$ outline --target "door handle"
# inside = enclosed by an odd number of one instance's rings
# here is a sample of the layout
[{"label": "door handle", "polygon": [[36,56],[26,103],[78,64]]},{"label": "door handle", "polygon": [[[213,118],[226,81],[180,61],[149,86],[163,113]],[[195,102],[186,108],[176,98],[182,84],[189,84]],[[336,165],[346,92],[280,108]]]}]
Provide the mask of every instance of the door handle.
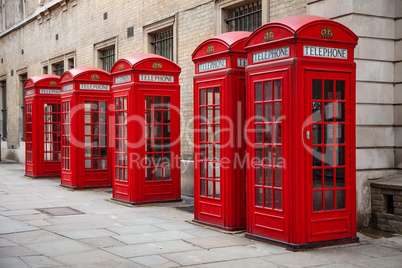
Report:
[{"label": "door handle", "polygon": [[306,137],[309,141],[310,137],[310,131],[307,131],[306,133]]}]

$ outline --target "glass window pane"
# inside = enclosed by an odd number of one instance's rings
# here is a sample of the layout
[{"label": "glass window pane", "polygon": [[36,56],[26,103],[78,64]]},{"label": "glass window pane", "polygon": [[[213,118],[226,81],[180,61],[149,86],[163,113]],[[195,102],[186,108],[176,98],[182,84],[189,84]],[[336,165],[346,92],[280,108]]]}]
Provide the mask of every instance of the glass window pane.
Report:
[{"label": "glass window pane", "polygon": [[322,196],[323,192],[321,191],[314,191],[313,194],[313,210],[314,212],[319,211],[323,211],[323,201]]},{"label": "glass window pane", "polygon": [[274,124],[272,125],[273,127],[273,134],[274,140],[273,138],[273,143],[280,144],[281,144],[281,124]]},{"label": "glass window pane", "polygon": [[86,112],[85,117],[85,123],[91,123],[91,114],[87,114]]},{"label": "glass window pane", "polygon": [[214,147],[214,155],[215,153],[214,159],[217,161],[221,160],[220,159],[220,148],[219,144],[215,144]]},{"label": "glass window pane", "polygon": [[215,87],[214,90],[214,94],[215,92],[214,97],[214,103],[215,105],[220,104],[220,98],[219,91],[219,87]]},{"label": "glass window pane", "polygon": [[267,186],[272,186],[272,169],[271,167],[267,167],[265,168],[264,169],[264,185]]},{"label": "glass window pane", "polygon": [[255,84],[255,102],[263,101],[262,100],[262,83],[260,82],[256,83]]},{"label": "glass window pane", "polygon": [[212,88],[208,88],[207,91],[207,103],[208,105],[212,105],[213,103],[213,93]]},{"label": "glass window pane", "polygon": [[219,143],[220,141],[220,133],[221,135],[220,131],[220,127],[217,125],[215,125],[214,128],[214,141],[215,143]]},{"label": "glass window pane", "polygon": [[171,168],[169,167],[165,168],[163,168],[164,180],[171,180]]},{"label": "glass window pane", "polygon": [[262,125],[255,125],[255,143],[262,143]]},{"label": "glass window pane", "polygon": [[264,127],[264,143],[272,143],[272,139],[271,126],[270,124],[266,124]]},{"label": "glass window pane", "polygon": [[259,206],[261,207],[263,203],[263,188],[260,188],[256,187],[255,190],[255,206]]},{"label": "glass window pane", "polygon": [[334,100],[334,80],[325,80],[324,83],[324,99],[327,100]]},{"label": "glass window pane", "polygon": [[313,124],[312,129],[312,143],[315,144],[322,144],[322,125],[320,124]]},{"label": "glass window pane", "polygon": [[100,149],[101,151],[101,157],[107,157],[107,148],[102,148]]},{"label": "glass window pane", "polygon": [[336,193],[336,208],[339,209],[345,209],[345,190],[337,190]]},{"label": "glass window pane", "polygon": [[334,125],[332,124],[327,124],[325,125],[324,126],[324,144],[333,144],[334,142]]},{"label": "glass window pane", "polygon": [[274,88],[273,86],[274,95],[273,93],[273,99],[276,100],[281,99],[281,80],[275,80],[273,84]]},{"label": "glass window pane", "polygon": [[268,188],[264,189],[264,207],[268,208],[272,208],[272,189],[266,189]]},{"label": "glass window pane", "polygon": [[162,107],[162,97],[160,96],[155,96],[154,99],[154,109],[161,109]]},{"label": "glass window pane", "polygon": [[345,168],[336,168],[336,187],[345,187]]},{"label": "glass window pane", "polygon": [[219,123],[220,121],[220,106],[215,106],[214,109],[214,123]]},{"label": "glass window pane", "polygon": [[101,159],[101,169],[107,169],[107,159]]},{"label": "glass window pane", "polygon": [[336,140],[335,142],[339,144],[341,144],[345,143],[345,125],[337,124],[336,126],[336,130],[335,137],[336,135]]},{"label": "glass window pane", "polygon": [[255,149],[255,163],[258,164],[262,164],[263,154],[262,147],[260,146],[256,146]]},{"label": "glass window pane", "polygon": [[334,116],[334,103],[332,102],[330,103],[325,103],[325,122],[333,122]]},{"label": "glass window pane", "polygon": [[322,148],[320,147],[313,147],[313,166],[322,166],[323,155],[322,154]]},{"label": "glass window pane", "polygon": [[341,166],[341,165],[345,165],[345,147],[343,146],[340,146],[336,147],[336,165]]},{"label": "glass window pane", "polygon": [[263,185],[263,176],[262,172],[263,168],[258,166],[259,167],[255,167],[255,185]]},{"label": "glass window pane", "polygon": [[273,165],[275,165],[279,166],[283,165],[282,160],[282,147],[280,146],[273,146]]},{"label": "glass window pane", "polygon": [[322,103],[320,102],[313,102],[312,107],[312,121],[315,122],[322,122]]},{"label": "glass window pane", "polygon": [[170,109],[170,97],[163,97],[163,109]]},{"label": "glass window pane", "polygon": [[201,89],[200,92],[200,105],[206,105],[205,96],[205,89]]},{"label": "glass window pane", "polygon": [[220,183],[219,181],[215,181],[215,198],[220,198]]},{"label": "glass window pane", "polygon": [[325,165],[328,166],[333,166],[334,164],[334,147],[332,146],[325,146],[324,149],[325,159],[324,157]]},{"label": "glass window pane", "polygon": [[208,178],[213,179],[213,168],[214,168],[213,166],[213,162],[208,162],[207,165],[207,174]]},{"label": "glass window pane", "polygon": [[206,162],[200,162],[200,177],[205,178],[206,178]]},{"label": "glass window pane", "polygon": [[324,184],[325,188],[334,188],[334,169],[324,169]]},{"label": "glass window pane", "polygon": [[162,168],[155,168],[155,181],[161,181],[163,177],[162,176]]},{"label": "glass window pane", "polygon": [[149,168],[147,169],[146,170],[146,181],[153,181],[153,177],[154,171],[153,173],[154,169],[153,168]]},{"label": "glass window pane", "polygon": [[334,191],[332,190],[328,191],[325,191],[325,210],[333,210],[334,208]]},{"label": "glass window pane", "polygon": [[322,169],[313,169],[313,189],[322,189]]},{"label": "glass window pane", "polygon": [[264,103],[264,119],[262,119],[266,122],[272,122],[272,121],[271,112],[272,114],[271,107],[271,103]]},{"label": "glass window pane", "polygon": [[204,180],[200,180],[200,195],[202,196],[206,196],[206,181]]},{"label": "glass window pane", "polygon": [[336,103],[336,121],[339,122],[345,122],[345,103]]},{"label": "glass window pane", "polygon": [[213,197],[213,183],[215,182],[211,181],[207,181],[207,196],[209,197]]},{"label": "glass window pane", "polygon": [[336,81],[336,99],[339,100],[345,100],[345,81]]},{"label": "glass window pane", "polygon": [[262,122],[262,115],[263,117],[262,110],[262,104],[255,104],[255,122]]},{"label": "glass window pane", "polygon": [[214,164],[215,172],[215,178],[216,180],[220,180],[220,163],[216,163]]},{"label": "glass window pane", "polygon": [[85,169],[91,169],[91,160],[90,159],[86,159],[85,162]]},{"label": "glass window pane", "polygon": [[282,186],[282,169],[280,168],[274,168],[273,173],[274,171],[274,187],[281,188]]},{"label": "glass window pane", "polygon": [[271,81],[268,81],[264,82],[264,100],[266,101],[271,100]]},{"label": "glass window pane", "polygon": [[152,100],[153,100],[152,96],[145,96],[145,109],[152,109]]},{"label": "glass window pane", "polygon": [[281,210],[282,208],[282,191],[280,190],[274,190],[274,209]]},{"label": "glass window pane", "polygon": [[318,100],[322,99],[322,80],[314,79],[313,80],[313,86],[312,84],[313,90],[312,97],[314,100]]},{"label": "glass window pane", "polygon": [[281,120],[281,103],[279,102],[275,102],[273,105],[273,122],[280,122]]}]

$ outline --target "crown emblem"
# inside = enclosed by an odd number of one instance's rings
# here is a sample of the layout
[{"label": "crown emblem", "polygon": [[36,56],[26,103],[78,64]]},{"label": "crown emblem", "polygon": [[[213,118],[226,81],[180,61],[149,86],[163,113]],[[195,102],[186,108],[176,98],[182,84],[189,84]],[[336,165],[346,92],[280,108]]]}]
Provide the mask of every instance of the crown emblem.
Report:
[{"label": "crown emblem", "polygon": [[120,71],[124,70],[124,64],[123,63],[119,65],[119,69]]},{"label": "crown emblem", "polygon": [[152,66],[153,68],[153,69],[157,70],[161,70],[162,68],[162,64],[157,61],[155,63],[154,62]]},{"label": "crown emblem", "polygon": [[65,79],[66,81],[70,79],[69,78],[68,74],[66,74]]},{"label": "crown emblem", "polygon": [[29,86],[31,86],[31,82],[29,80],[28,85]]},{"label": "crown emblem", "polygon": [[209,45],[207,48],[207,54],[213,54],[215,49],[213,45]]},{"label": "crown emblem", "polygon": [[57,82],[53,80],[52,81],[51,80],[49,84],[52,86],[57,86]]},{"label": "crown emblem", "polygon": [[322,29],[320,33],[321,33],[322,38],[327,39],[332,39],[333,35],[333,31],[327,26],[326,27]]},{"label": "crown emblem", "polygon": [[264,35],[264,41],[266,42],[274,40],[274,32],[272,30],[268,30]]},{"label": "crown emblem", "polygon": [[92,75],[91,78],[93,80],[99,80],[100,79],[99,75],[97,75],[96,73]]}]

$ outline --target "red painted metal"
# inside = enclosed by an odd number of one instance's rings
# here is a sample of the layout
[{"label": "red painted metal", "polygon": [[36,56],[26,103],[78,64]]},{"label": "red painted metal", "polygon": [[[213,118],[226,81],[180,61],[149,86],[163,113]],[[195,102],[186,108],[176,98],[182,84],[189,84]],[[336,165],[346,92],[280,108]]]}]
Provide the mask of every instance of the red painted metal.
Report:
[{"label": "red painted metal", "polygon": [[116,144],[113,154],[113,199],[133,204],[180,201],[181,197],[180,143],[180,92],[179,77],[181,70],[179,66],[164,57],[152,54],[137,54],[117,61],[111,69],[113,80],[114,115],[116,119],[113,123],[111,139]]},{"label": "red painted metal", "polygon": [[195,64],[194,89],[194,221],[228,230],[234,230],[245,229],[246,224],[245,195],[245,149],[243,129],[245,114],[245,75],[246,55],[244,48],[244,42],[249,36],[251,32],[232,32],[222,34],[207,40],[200,44],[194,52],[192,58]]},{"label": "red painted metal", "polygon": [[66,187],[79,189],[88,188],[111,187],[112,145],[108,137],[111,120],[114,118],[109,116],[109,106],[111,99],[112,93],[110,88],[112,83],[110,74],[103,70],[97,68],[87,67],[81,67],[68,70],[61,77],[61,85],[62,89],[61,98],[62,126],[62,162],[61,185]]},{"label": "red painted metal", "polygon": [[259,28],[246,40],[245,45],[248,56],[247,79],[247,117],[250,121],[247,125],[247,153],[248,157],[247,184],[248,205],[247,210],[247,231],[246,236],[278,244],[296,250],[336,243],[358,242],[356,235],[355,136],[355,74],[354,49],[357,43],[357,37],[353,32],[339,23],[316,16],[301,15],[274,21]]},{"label": "red painted metal", "polygon": [[60,144],[61,140],[60,125],[60,77],[55,75],[48,75],[38,75],[27,79],[24,86],[26,95],[25,100],[25,124],[26,164],[25,162],[26,170],[25,175],[32,177],[39,177],[60,176]]}]

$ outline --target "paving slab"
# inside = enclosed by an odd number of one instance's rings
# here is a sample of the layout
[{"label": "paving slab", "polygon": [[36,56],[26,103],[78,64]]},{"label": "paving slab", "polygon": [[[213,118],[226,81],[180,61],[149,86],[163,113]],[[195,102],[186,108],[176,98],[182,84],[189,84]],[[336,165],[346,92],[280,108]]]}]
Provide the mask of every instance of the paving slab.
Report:
[{"label": "paving slab", "polygon": [[180,231],[159,231],[161,232],[143,233],[138,234],[120,235],[114,236],[112,237],[127,244],[136,244],[152,242],[163,241],[182,239],[189,238],[195,237],[187,233]]},{"label": "paving slab", "polygon": [[106,229],[91,229],[89,230],[70,231],[62,232],[58,232],[58,234],[75,240],[80,239],[90,238],[101,237],[105,237],[115,235],[117,234]]},{"label": "paving slab", "polygon": [[168,253],[177,252],[181,252],[185,254],[184,252],[190,251],[199,250],[200,248],[194,245],[185,242],[181,240],[175,240],[171,241],[167,241],[150,243],[139,244],[105,248],[104,250],[119,256],[127,258],[137,257],[142,256],[163,254]]},{"label": "paving slab", "polygon": [[13,246],[9,247],[0,247],[0,258],[10,257],[27,256],[31,255],[35,255],[39,254],[35,251],[23,246]]},{"label": "paving slab", "polygon": [[5,258],[0,258],[0,267],[9,268],[7,267],[14,268],[32,268],[23,261],[20,258],[16,257],[7,257]]},{"label": "paving slab", "polygon": [[125,244],[111,237],[94,237],[96,238],[79,239],[78,241],[82,242],[82,243],[86,244],[95,248],[104,248],[108,247],[121,246],[125,245]]},{"label": "paving slab", "polygon": [[39,228],[35,227],[19,221],[11,219],[4,219],[0,220],[0,234],[6,234],[19,232],[23,232],[35,230],[39,230]]},{"label": "paving slab", "polygon": [[34,230],[36,231],[25,232],[12,234],[4,235],[2,237],[17,244],[21,245],[40,244],[38,243],[54,242],[59,240],[63,238],[62,237],[56,234],[43,230]]},{"label": "paving slab", "polygon": [[249,258],[247,259],[235,260],[231,261],[227,261],[212,263],[197,265],[197,268],[243,268],[247,267],[252,268],[281,268],[285,267],[283,266],[269,262],[261,258]]},{"label": "paving slab", "polygon": [[155,232],[159,232],[164,230],[162,229],[152,225],[147,224],[145,225],[133,225],[129,226],[115,227],[109,228],[107,229],[117,234],[123,235],[130,234],[148,233]]},{"label": "paving slab", "polygon": [[24,256],[20,258],[25,262],[25,263],[29,265],[29,267],[35,268],[48,267],[57,267],[62,266],[64,265],[48,257],[40,255],[37,256]]},{"label": "paving slab", "polygon": [[72,240],[66,238],[53,242],[41,243],[37,244],[33,244],[27,245],[27,247],[37,252],[46,256],[55,256],[68,254],[72,254],[86,251],[93,250],[94,248],[83,243]]},{"label": "paving slab", "polygon": [[148,256],[134,258],[130,258],[130,260],[145,266],[148,267],[159,268],[163,268],[180,267],[180,265],[169,260],[161,256],[157,255],[152,255]]},{"label": "paving slab", "polygon": [[162,256],[169,259],[182,265],[197,265],[207,263],[217,262],[222,261],[235,260],[251,258],[258,257],[271,254],[270,253],[255,248],[240,246],[236,246],[232,247],[228,247],[211,249],[206,249],[186,252],[182,252],[167,254],[163,254]]},{"label": "paving slab", "polygon": [[130,268],[137,267],[141,268],[145,266],[117,256],[104,251],[99,249],[85,252],[81,252],[63,255],[54,258],[55,260],[68,265],[72,267],[79,267],[92,268],[90,267],[98,268],[103,267],[107,268],[114,267],[124,268],[125,267]]},{"label": "paving slab", "polygon": [[223,237],[219,236],[205,237],[197,237],[185,239],[183,240],[185,241],[206,249],[233,246],[248,245],[254,242],[248,239],[243,236],[230,235],[226,235]]}]

